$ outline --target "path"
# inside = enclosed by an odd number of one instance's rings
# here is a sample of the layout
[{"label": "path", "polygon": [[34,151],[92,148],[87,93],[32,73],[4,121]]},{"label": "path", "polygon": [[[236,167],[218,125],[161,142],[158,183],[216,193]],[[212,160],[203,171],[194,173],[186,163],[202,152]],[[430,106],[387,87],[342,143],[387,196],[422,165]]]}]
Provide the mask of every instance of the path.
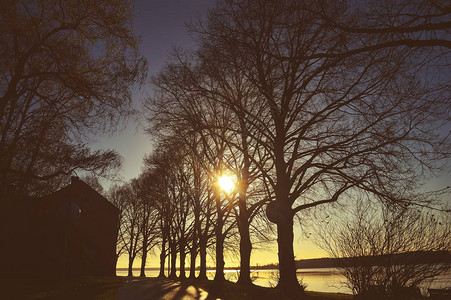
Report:
[{"label": "path", "polygon": [[118,300],[155,300],[159,299],[166,300],[206,300],[209,294],[204,290],[198,287],[188,284],[166,279],[152,278],[127,278],[122,284],[118,294]]}]

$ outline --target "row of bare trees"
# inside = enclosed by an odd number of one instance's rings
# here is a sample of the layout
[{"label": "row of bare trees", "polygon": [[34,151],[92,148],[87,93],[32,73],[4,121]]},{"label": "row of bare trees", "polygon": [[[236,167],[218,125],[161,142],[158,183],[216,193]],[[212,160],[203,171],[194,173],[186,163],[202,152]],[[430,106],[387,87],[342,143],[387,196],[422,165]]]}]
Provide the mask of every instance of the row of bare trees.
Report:
[{"label": "row of bare trees", "polygon": [[439,169],[450,156],[449,126],[450,102],[446,72],[449,47],[449,5],[440,1],[369,1],[365,6],[353,1],[278,1],[268,0],[248,1],[228,0],[219,2],[204,21],[192,24],[191,29],[198,39],[198,48],[191,51],[176,51],[162,72],[154,78],[154,94],[147,104],[151,125],[148,132],[163,141],[176,137],[177,145],[188,145],[187,152],[204,160],[203,171],[212,184],[217,173],[231,172],[238,183],[238,197],[225,206],[220,194],[214,191],[209,200],[215,204],[216,217],[215,236],[217,277],[223,276],[223,233],[228,231],[225,221],[230,210],[235,213],[240,240],[241,281],[248,282],[248,262],[252,248],[249,238],[249,229],[264,206],[268,220],[276,224],[280,274],[279,289],[296,295],[300,289],[296,274],[293,246],[293,227],[295,216],[301,221],[304,211],[362,196],[390,205],[405,207],[412,205],[432,206],[431,199],[415,194],[425,176]]},{"label": "row of bare trees", "polygon": [[[244,201],[240,195],[242,187],[238,186],[229,194],[221,191],[217,184],[217,179],[223,172],[218,172],[217,165],[219,161],[217,152],[209,162],[207,152],[214,153],[212,148],[204,149],[199,134],[196,139],[192,137],[173,137],[160,144],[156,150],[145,159],[146,168],[141,176],[127,184],[110,188],[109,199],[122,211],[119,232],[117,255],[127,254],[129,263],[129,276],[131,276],[134,259],[139,255],[141,256],[141,275],[143,277],[147,254],[155,245],[160,250],[160,277],[165,276],[165,265],[168,260],[170,278],[176,277],[179,269],[179,278],[186,278],[186,266],[189,265],[189,278],[207,279],[207,258],[210,254],[216,260],[216,282],[224,281],[224,256],[226,252],[236,254],[237,235],[244,236],[247,248],[240,247],[241,257],[248,257],[241,262],[240,282],[251,283],[250,274],[250,256],[252,247],[251,240],[262,242],[268,241],[271,233],[266,221],[262,225],[256,224],[265,218],[258,208],[262,206],[262,191],[260,187],[248,192]],[[146,215],[145,206],[150,211]],[[199,266],[199,274],[195,273]],[[221,155],[225,152],[223,148]]]}]

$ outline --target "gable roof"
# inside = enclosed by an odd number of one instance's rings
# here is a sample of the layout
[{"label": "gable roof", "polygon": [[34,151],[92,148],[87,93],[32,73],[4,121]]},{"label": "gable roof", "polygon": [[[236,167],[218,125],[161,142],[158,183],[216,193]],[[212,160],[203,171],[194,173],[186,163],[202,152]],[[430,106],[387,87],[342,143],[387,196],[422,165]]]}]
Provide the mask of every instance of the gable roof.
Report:
[{"label": "gable roof", "polygon": [[62,199],[76,196],[77,195],[84,195],[85,199],[87,195],[91,199],[95,199],[95,201],[99,202],[102,206],[115,213],[119,215],[120,211],[114,204],[109,201],[102,195],[95,190],[86,183],[77,177],[71,177],[71,183],[65,187],[64,187],[50,195],[45,198],[51,199],[62,198]]}]

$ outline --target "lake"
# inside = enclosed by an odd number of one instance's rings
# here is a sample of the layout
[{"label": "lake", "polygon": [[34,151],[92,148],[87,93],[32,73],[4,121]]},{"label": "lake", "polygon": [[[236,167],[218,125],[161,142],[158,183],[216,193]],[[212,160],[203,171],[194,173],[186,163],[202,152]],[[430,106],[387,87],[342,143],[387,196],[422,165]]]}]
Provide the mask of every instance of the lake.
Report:
[{"label": "lake", "polygon": [[[311,268],[307,269],[298,269],[297,274],[298,280],[301,280],[307,287],[307,291],[313,291],[339,293],[353,294],[352,292],[345,284],[345,279],[336,268]],[[274,269],[268,269],[266,270],[252,270],[251,274],[254,284],[267,287],[276,286],[278,274],[278,270]],[[429,282],[425,283],[423,288],[442,288],[451,287],[451,273],[449,273],[435,278]],[[236,282],[240,272],[236,270],[225,270],[225,278],[230,281]],[[156,277],[159,273],[159,269],[146,269],[146,277]],[[215,270],[207,270],[207,277],[211,280],[214,278]],[[117,270],[116,274],[119,276],[127,276],[127,270]],[[133,276],[139,276],[139,269],[134,269]],[[187,277],[190,272],[186,272]]]}]

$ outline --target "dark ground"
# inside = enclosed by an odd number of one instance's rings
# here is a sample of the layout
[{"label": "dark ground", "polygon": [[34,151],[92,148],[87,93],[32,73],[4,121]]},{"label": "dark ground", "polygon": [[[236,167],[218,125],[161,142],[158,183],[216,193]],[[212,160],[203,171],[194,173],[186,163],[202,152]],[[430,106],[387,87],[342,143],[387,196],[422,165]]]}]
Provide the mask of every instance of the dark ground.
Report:
[{"label": "dark ground", "polygon": [[[64,284],[60,282],[39,280],[32,280],[4,279],[0,280],[0,299],[108,299],[131,300],[151,299],[174,300],[208,300],[225,299],[229,300],[248,299],[265,299],[269,300],[298,299],[300,297],[288,298],[275,289],[256,286],[246,287],[230,282],[225,282],[222,286],[217,286],[211,281],[185,280],[181,282],[167,279],[128,277],[87,277],[77,280],[73,280]],[[306,292],[306,297],[301,299],[344,299],[352,299],[352,295],[312,292]]]}]

